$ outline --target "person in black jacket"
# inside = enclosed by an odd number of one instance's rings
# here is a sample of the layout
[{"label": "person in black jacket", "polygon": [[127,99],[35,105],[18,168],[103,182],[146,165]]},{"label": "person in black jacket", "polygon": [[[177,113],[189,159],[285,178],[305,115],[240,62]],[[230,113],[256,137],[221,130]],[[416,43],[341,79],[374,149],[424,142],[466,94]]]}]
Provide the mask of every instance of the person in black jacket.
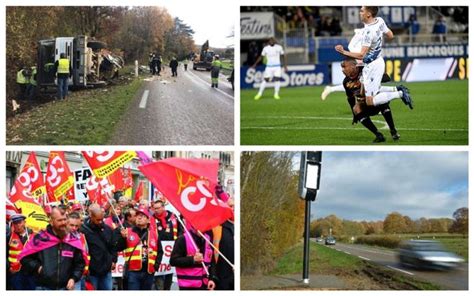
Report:
[{"label": "person in black jacket", "polygon": [[36,276],[37,290],[73,290],[75,283],[81,279],[85,266],[84,254],[80,242],[79,238],[70,235],[67,231],[67,218],[65,209],[56,207],[51,212],[50,224],[48,225],[46,230],[41,231],[31,239],[20,254],[19,258],[25,272]]},{"label": "person in black jacket", "polygon": [[[201,268],[204,260],[204,253],[206,242],[191,226],[188,233],[189,233],[194,241],[199,251],[193,256],[187,254],[186,237],[185,239],[186,231],[179,236],[174,245],[170,259],[170,265],[179,268]],[[209,274],[207,277],[208,281],[207,286],[203,280],[201,287],[197,288],[187,288],[183,287],[180,283],[180,277],[178,273],[178,285],[180,286],[180,290],[214,290],[215,286],[215,282],[217,281],[215,267],[215,261],[211,259],[211,262],[209,266],[207,266]],[[212,241],[212,233],[207,232],[210,237],[210,241]]]},{"label": "person in black jacket", "polygon": [[[216,269],[216,275],[218,279],[216,283],[216,290],[234,290],[234,271],[232,267],[222,258],[216,255],[215,258],[217,258]],[[234,265],[234,225],[233,221],[226,221],[221,225],[222,229],[222,234],[219,245],[219,251]]]},{"label": "person in black jacket", "polygon": [[178,63],[177,59],[174,57],[173,56],[172,60],[171,60],[169,65],[172,71],[172,77],[177,77],[177,73]]},{"label": "person in black jacket", "polygon": [[84,224],[80,230],[85,234],[88,245],[90,258],[89,273],[90,271],[90,279],[96,290],[112,290],[112,275],[111,271],[115,268],[115,264],[117,260],[116,242],[117,238],[111,228],[103,222],[104,216],[104,211],[98,204],[94,204],[89,207],[90,217]]}]

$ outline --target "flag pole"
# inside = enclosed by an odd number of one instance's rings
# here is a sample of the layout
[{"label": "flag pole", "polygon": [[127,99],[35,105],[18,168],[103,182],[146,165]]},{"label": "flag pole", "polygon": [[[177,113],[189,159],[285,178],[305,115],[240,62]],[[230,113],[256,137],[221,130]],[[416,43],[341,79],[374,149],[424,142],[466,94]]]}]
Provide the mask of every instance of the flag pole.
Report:
[{"label": "flag pole", "polygon": [[[196,250],[199,251],[199,249],[194,241],[194,240],[188,230],[179,216],[180,215],[176,215],[176,217],[182,226],[185,232],[188,234],[193,245]],[[201,263],[203,267],[204,268],[207,275],[209,276],[209,273],[207,267],[206,267],[204,262],[202,261]]]},{"label": "flag pole", "polygon": [[198,232],[202,237],[207,242],[213,247],[215,251],[217,251],[222,258],[234,269],[235,269],[234,265],[225,257],[215,245],[204,236],[202,232],[198,230]]},{"label": "flag pole", "polygon": [[125,228],[122,223],[115,210],[113,205],[110,200],[109,195],[110,194],[106,192],[107,196],[107,200],[110,205],[112,210],[115,217],[117,217],[117,219],[119,223],[121,229],[124,229]]}]

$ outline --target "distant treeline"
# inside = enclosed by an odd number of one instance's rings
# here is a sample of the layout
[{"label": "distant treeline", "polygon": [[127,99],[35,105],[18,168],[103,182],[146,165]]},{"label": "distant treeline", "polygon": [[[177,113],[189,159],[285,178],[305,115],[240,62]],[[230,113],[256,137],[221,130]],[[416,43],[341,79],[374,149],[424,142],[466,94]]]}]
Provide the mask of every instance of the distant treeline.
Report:
[{"label": "distant treeline", "polygon": [[292,164],[294,153],[288,152],[246,152],[241,154],[241,270],[242,274],[262,273],[271,270],[279,257],[302,238],[303,232],[304,210],[304,203],[297,195],[298,176],[292,168]]},{"label": "distant treeline", "polygon": [[468,208],[459,208],[453,214],[453,218],[422,218],[414,220],[397,212],[393,212],[387,215],[384,221],[353,221],[338,218],[335,214],[316,220],[311,223],[311,236],[315,237],[324,236],[328,236],[331,228],[333,236],[352,236],[376,234],[406,234],[429,233],[456,233],[468,235]]}]

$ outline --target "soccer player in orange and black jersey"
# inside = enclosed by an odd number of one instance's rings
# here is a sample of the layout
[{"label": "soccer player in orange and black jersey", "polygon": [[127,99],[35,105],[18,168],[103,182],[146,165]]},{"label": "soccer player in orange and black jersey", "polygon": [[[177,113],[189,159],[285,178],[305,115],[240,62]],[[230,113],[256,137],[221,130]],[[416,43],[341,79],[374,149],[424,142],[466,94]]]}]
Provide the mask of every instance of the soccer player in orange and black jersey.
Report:
[{"label": "soccer player in orange and black jersey", "polygon": [[[377,106],[366,106],[365,101],[364,92],[361,90],[363,86],[360,81],[360,77],[362,72],[362,67],[358,66],[356,60],[352,59],[347,59],[341,63],[342,70],[345,76],[343,83],[344,88],[346,92],[348,102],[353,113],[353,124],[359,122],[376,136],[373,143],[385,142],[385,138],[381,132],[377,128],[371,120],[370,116],[374,116],[380,113],[382,114],[390,129],[393,140],[398,140],[400,137],[395,127],[389,103]],[[382,82],[386,82],[391,79],[385,73]]]}]

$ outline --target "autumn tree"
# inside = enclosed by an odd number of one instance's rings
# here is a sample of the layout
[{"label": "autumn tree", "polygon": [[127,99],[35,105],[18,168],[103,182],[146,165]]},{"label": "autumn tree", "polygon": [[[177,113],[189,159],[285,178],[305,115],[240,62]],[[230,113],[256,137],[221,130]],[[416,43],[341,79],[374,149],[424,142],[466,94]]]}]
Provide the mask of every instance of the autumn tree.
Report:
[{"label": "autumn tree", "polygon": [[454,233],[460,233],[464,235],[465,237],[468,233],[468,221],[469,217],[468,213],[468,209],[467,207],[463,207],[456,210],[453,214],[454,221],[449,230],[449,232]]},{"label": "autumn tree", "polygon": [[297,192],[298,180],[298,174],[293,169],[293,163],[294,153],[286,152],[243,152],[241,157],[241,273],[256,273],[268,271],[274,267],[275,260],[300,240],[303,234],[304,208],[304,203],[299,197]]},{"label": "autumn tree", "polygon": [[383,226],[384,232],[387,234],[401,233],[405,232],[406,228],[406,223],[404,218],[400,213],[396,212],[392,212],[386,216]]}]

